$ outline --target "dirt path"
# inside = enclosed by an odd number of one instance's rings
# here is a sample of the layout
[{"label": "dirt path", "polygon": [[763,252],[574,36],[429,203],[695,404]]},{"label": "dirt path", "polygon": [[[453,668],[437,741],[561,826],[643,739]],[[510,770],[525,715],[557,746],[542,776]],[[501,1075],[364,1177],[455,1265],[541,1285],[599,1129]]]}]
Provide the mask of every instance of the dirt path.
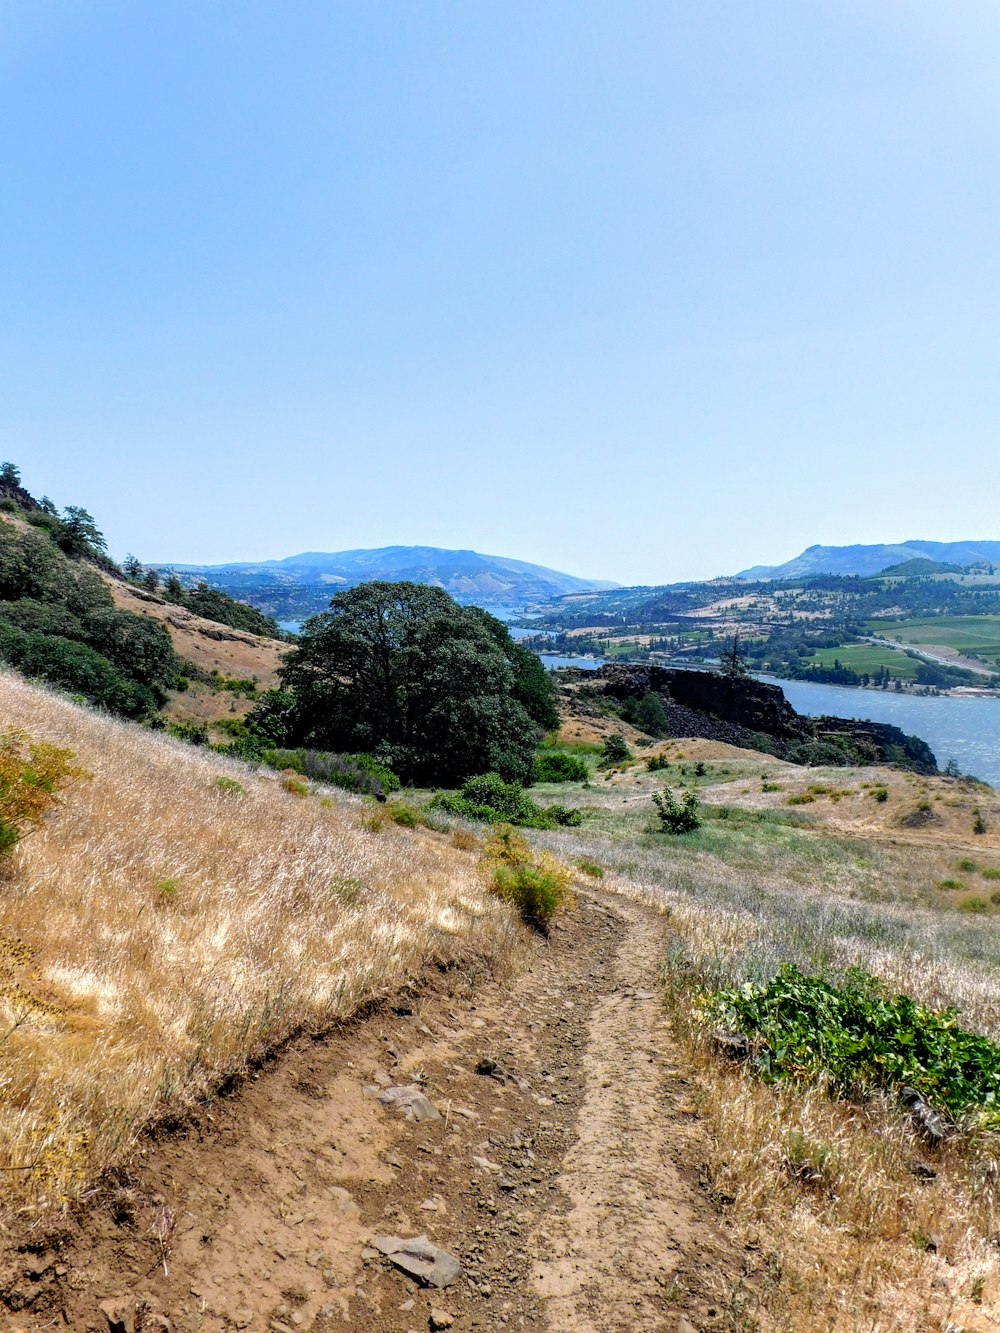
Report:
[{"label": "dirt path", "polygon": [[[700,1180],[705,1141],[654,990],[667,927],[662,917],[602,893],[588,896],[539,949],[533,965],[509,987],[449,975],[425,980],[407,999],[322,1042],[303,1041],[231,1096],[215,1102],[194,1126],[154,1144],[77,1220],[43,1246],[6,1257],[2,1290],[13,1329],[67,1328],[105,1333],[342,1330],[400,1333],[436,1327],[626,1333],[735,1327],[732,1307],[743,1286],[743,1255],[730,1251]],[[397,1269],[371,1243],[385,1234],[428,1237],[462,1263],[462,1277],[442,1291],[420,1287]],[[440,1117],[412,1122],[364,1089],[419,1083]]]}]

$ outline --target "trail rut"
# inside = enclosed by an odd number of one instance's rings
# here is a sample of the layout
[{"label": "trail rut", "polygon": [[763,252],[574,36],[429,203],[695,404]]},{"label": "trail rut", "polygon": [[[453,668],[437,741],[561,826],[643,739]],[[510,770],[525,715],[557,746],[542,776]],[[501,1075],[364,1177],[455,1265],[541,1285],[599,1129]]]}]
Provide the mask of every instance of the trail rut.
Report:
[{"label": "trail rut", "polygon": [[[425,977],[391,1006],[322,1041],[303,1040],[184,1130],[152,1143],[78,1216],[43,1243],[7,1256],[1,1280],[12,1328],[221,1333],[226,1330],[401,1333],[429,1328],[434,1309],[456,1330],[521,1328],[582,1333],[628,1333],[736,1327],[733,1298],[745,1288],[744,1258],[729,1246],[701,1180],[706,1140],[655,989],[668,925],[657,913],[609,894],[589,893],[537,948],[532,965],[508,985],[452,973]],[[396,1269],[370,1243],[381,1234],[423,1234],[461,1260],[462,1280],[443,1291],[426,1291]],[[379,1104],[365,1087],[418,1081],[441,1116],[418,1124]]]}]

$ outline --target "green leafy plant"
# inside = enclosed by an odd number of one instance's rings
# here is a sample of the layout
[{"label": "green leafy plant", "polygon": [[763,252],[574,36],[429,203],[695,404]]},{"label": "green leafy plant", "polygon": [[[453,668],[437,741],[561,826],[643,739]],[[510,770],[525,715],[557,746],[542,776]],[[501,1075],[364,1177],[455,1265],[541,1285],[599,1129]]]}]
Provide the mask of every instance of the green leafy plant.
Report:
[{"label": "green leafy plant", "polygon": [[537,782],[560,783],[574,781],[585,782],[590,774],[586,762],[577,756],[558,751],[543,751],[537,755],[535,762],[535,778]]},{"label": "green leafy plant", "polygon": [[218,776],[213,781],[213,787],[221,793],[232,796],[243,796],[246,790],[238,780],[225,776]]},{"label": "green leafy plant", "polygon": [[678,802],[670,788],[664,788],[663,793],[653,793],[652,800],[657,809],[662,831],[672,835],[678,835],[694,831],[701,826],[700,805],[697,795],[693,789],[686,791]]},{"label": "green leafy plant", "polygon": [[542,829],[560,826],[578,826],[582,821],[582,811],[556,804],[544,807],[531,800],[519,784],[505,782],[498,773],[489,773],[466,781],[459,794],[443,793],[434,797],[428,808],[432,810],[441,810],[467,818],[492,823],[502,823]]},{"label": "green leafy plant", "polygon": [[992,1127],[1000,1129],[1000,1045],[960,1027],[955,1009],[934,1009],[903,994],[891,995],[877,979],[859,969],[849,969],[840,987],[787,963],[767,983],[750,982],[704,995],[700,1003],[708,1021],[747,1036],[752,1050],[751,1067],[765,1081],[796,1079],[825,1082],[835,1095],[857,1096],[909,1086],[934,1105],[955,1116],[975,1112]]},{"label": "green leafy plant", "polygon": [[583,873],[592,878],[602,880],[605,875],[605,870],[601,865],[588,858],[580,858],[575,863],[576,867]]},{"label": "green leafy plant", "polygon": [[571,876],[569,870],[547,852],[536,858],[526,840],[509,825],[501,825],[487,843],[484,852],[484,863],[490,876],[490,884],[493,891],[514,904],[525,923],[545,933],[557,911],[572,902],[569,888]]},{"label": "green leafy plant", "polygon": [[609,735],[602,744],[601,759],[602,766],[609,766],[627,761],[632,757],[632,752],[623,735],[617,732]]},{"label": "green leafy plant", "polygon": [[37,743],[17,728],[8,728],[0,733],[0,855],[6,854],[41,823],[45,815],[58,801],[58,791],[72,780],[90,778],[91,774],[72,764],[73,752],[45,743]]}]

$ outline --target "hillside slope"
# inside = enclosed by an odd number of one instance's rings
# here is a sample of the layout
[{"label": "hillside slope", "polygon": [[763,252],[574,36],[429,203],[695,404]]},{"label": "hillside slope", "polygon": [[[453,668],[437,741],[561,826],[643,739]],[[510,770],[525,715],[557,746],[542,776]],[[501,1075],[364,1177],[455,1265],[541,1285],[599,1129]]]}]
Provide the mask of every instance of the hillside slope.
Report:
[{"label": "hillside slope", "polygon": [[[278,686],[278,671],[287,645],[273,638],[266,638],[207,619],[130,583],[107,576],[107,583],[118,608],[153,620],[162,625],[170,635],[177,656],[185,664],[193,664],[199,671],[229,679],[255,680],[262,690]],[[172,692],[165,709],[167,716],[175,720],[211,723],[249,708],[250,702],[211,688],[196,678],[184,693]]]},{"label": "hillside slope", "polygon": [[0,673],[0,718],[37,740],[68,748],[92,777],[73,784],[44,824],[15,848],[0,898],[0,1022],[5,1036],[0,1126],[0,1163],[6,1184],[2,1212],[46,1213],[76,1198],[103,1169],[126,1158],[149,1123],[188,1107],[219,1081],[303,1027],[320,1030],[397,987],[430,959],[448,962],[471,950],[501,966],[521,938],[506,907],[488,895],[471,860],[438,834],[361,825],[368,806],[339,792],[309,798],[218,756],[73,705],[8,673]]}]

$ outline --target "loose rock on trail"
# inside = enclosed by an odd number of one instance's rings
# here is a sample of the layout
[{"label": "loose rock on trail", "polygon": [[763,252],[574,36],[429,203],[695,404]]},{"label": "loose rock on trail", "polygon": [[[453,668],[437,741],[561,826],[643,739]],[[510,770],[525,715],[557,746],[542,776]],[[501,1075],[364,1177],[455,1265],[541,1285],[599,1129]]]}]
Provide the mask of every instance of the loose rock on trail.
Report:
[{"label": "loose rock on trail", "polygon": [[426,978],[407,998],[320,1042],[304,1039],[228,1098],[216,1100],[186,1129],[151,1143],[80,1217],[33,1251],[7,1255],[2,1285],[11,1329],[71,1328],[92,1333],[221,1333],[225,1330],[400,1333],[431,1328],[621,1333],[732,1328],[731,1299],[744,1282],[744,1254],[732,1252],[699,1179],[706,1145],[655,988],[668,926],[657,912],[596,891],[559,922],[526,971],[507,987],[490,982],[471,990],[453,976]]}]

